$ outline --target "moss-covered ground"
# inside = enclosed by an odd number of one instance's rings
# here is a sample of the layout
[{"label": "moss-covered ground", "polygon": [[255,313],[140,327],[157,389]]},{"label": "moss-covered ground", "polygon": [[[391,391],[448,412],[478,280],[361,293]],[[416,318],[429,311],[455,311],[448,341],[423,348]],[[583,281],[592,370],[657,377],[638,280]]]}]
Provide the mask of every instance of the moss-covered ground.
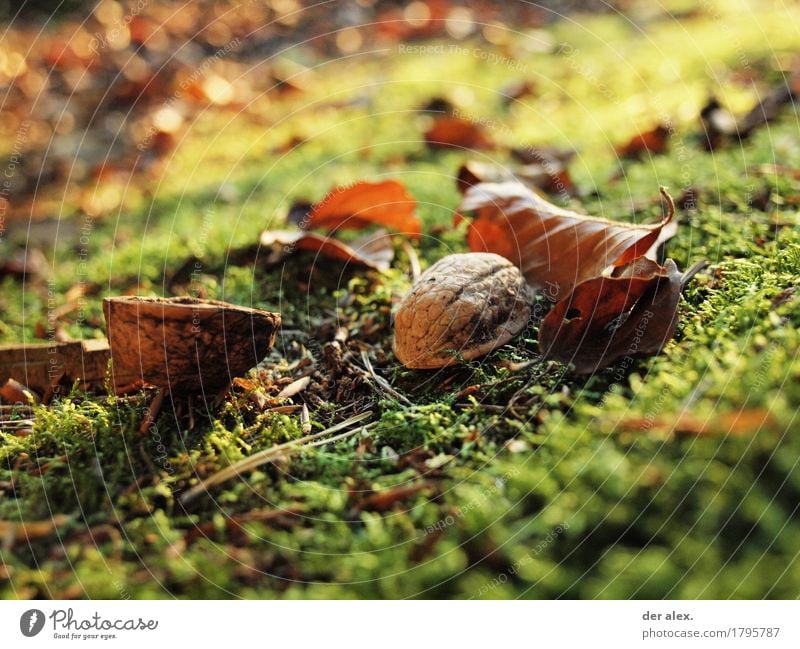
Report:
[{"label": "moss-covered ground", "polygon": [[[2,279],[0,341],[34,340],[36,325],[71,298],[68,289],[82,282],[90,288],[81,309],[64,314],[61,325],[70,336],[103,336],[101,297],[126,292],[166,295],[187,289],[165,281],[192,254],[201,258],[203,270],[194,287],[206,296],[282,312],[283,330],[264,368],[218,404],[194,404],[194,426],[168,406],[148,435],[138,433],[145,394],[116,398],[80,395],[37,409],[31,435],[0,434],[0,520],[9,532],[0,542],[0,593],[5,597],[524,598],[797,597],[800,592],[800,479],[797,411],[800,404],[800,300],[792,291],[800,277],[800,174],[753,172],[761,164],[800,169],[800,131],[793,107],[742,143],[705,151],[697,114],[711,92],[736,113],[746,112],[797,55],[799,13],[780,3],[719,3],[676,21],[667,14],[570,16],[535,33],[509,33],[503,46],[468,40],[431,49],[394,50],[314,62],[313,79],[305,93],[230,114],[205,113],[191,125],[157,181],[104,188],[124,195],[119,209],[90,219],[76,206],[64,206],[63,235],[47,251],[54,270],[50,284],[24,285],[14,278]],[[582,195],[568,199],[572,208],[625,221],[655,219],[660,212],[657,187],[665,184],[676,198],[692,187],[697,203],[679,211],[680,229],[666,251],[683,269],[703,258],[710,262],[685,291],[677,335],[660,356],[576,379],[561,365],[538,360],[535,327],[488,358],[437,374],[403,370],[391,355],[391,307],[411,284],[409,253],[398,244],[394,268],[382,274],[299,254],[274,267],[226,264],[226,250],[255,242],[261,229],[280,227],[289,203],[295,198],[320,199],[331,187],[362,179],[397,178],[415,195],[426,233],[415,248],[424,267],[449,252],[466,250],[464,226],[451,226],[459,196],[452,176],[468,156],[508,163],[504,147],[530,143],[578,147],[570,172]],[[228,482],[182,506],[179,494],[229,463],[304,434],[298,415],[259,409],[250,389],[273,396],[283,383],[306,373],[314,378],[306,396],[314,431],[368,409],[377,425],[337,444],[301,451]],[[429,118],[418,109],[434,96],[449,96],[501,146],[495,152],[429,151],[421,137]],[[664,120],[674,128],[668,153],[620,163],[612,147]],[[365,349],[378,373],[414,405],[408,405],[356,371]],[[14,524],[48,519],[62,514],[53,530],[28,542]],[[504,103],[499,90],[523,77],[535,82],[536,94]],[[349,328],[348,354],[337,355],[332,342],[338,326]],[[274,151],[296,135],[308,140],[286,153]]]}]

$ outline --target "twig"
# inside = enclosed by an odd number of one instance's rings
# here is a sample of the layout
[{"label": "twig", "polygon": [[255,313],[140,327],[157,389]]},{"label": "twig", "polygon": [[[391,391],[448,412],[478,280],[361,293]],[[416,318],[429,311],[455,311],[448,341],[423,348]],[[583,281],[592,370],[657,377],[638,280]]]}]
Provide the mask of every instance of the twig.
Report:
[{"label": "twig", "polygon": [[217,485],[245,472],[256,468],[298,448],[306,448],[334,442],[352,435],[367,427],[362,427],[325,439],[319,439],[325,436],[361,422],[372,416],[372,411],[366,411],[319,432],[268,448],[231,465],[221,470],[202,481],[184,493],[179,500],[184,506],[198,495]]},{"label": "twig", "polygon": [[389,394],[397,400],[409,406],[414,405],[411,401],[392,387],[386,379],[377,375],[372,365],[366,350],[361,350],[361,359],[365,366],[367,371],[379,387]]},{"label": "twig", "polygon": [[145,414],[140,423],[139,430],[140,435],[144,435],[148,433],[155,423],[162,409],[165,394],[161,390],[157,390]]},{"label": "twig", "polygon": [[707,260],[701,260],[697,262],[684,272],[681,278],[681,291],[683,291],[694,276],[709,265]]},{"label": "twig", "polygon": [[478,403],[477,405],[472,403],[455,403],[454,407],[462,409],[477,409],[495,413],[503,413],[509,410],[508,406]]},{"label": "twig", "polygon": [[23,522],[15,522],[0,520],[0,538],[4,549],[10,549],[16,543],[23,540],[29,542],[35,539],[46,537],[55,532],[66,523],[70,521],[70,517],[64,514],[55,514],[51,518],[42,520]]},{"label": "twig", "polygon": [[401,245],[401,246],[408,257],[411,268],[412,279],[415,283],[421,273],[421,268],[419,259],[413,247],[407,240],[403,239]]},{"label": "twig", "polygon": [[33,419],[0,419],[0,428],[7,426],[32,426],[34,422]]}]

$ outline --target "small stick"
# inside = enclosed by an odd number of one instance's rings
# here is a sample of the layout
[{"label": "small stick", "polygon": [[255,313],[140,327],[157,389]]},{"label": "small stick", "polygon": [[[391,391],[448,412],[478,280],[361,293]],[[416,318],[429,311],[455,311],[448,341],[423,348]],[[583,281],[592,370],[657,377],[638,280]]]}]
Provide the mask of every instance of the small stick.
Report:
[{"label": "small stick", "polygon": [[195,421],[193,409],[193,399],[191,395],[188,398],[188,406],[187,404],[189,423],[189,432],[193,431],[195,427]]},{"label": "small stick", "polygon": [[401,245],[401,246],[408,257],[411,268],[412,279],[415,283],[421,274],[421,268],[419,259],[413,247],[407,240],[403,239]]},{"label": "small stick", "polygon": [[707,260],[700,260],[694,264],[688,269],[684,272],[681,278],[681,291],[685,290],[686,287],[696,274],[705,268],[709,265]]},{"label": "small stick", "polygon": [[159,415],[163,404],[164,394],[161,390],[157,390],[155,395],[149,406],[147,411],[140,424],[139,433],[143,435],[148,433]]},{"label": "small stick", "polygon": [[409,406],[414,405],[411,401],[392,387],[384,378],[377,375],[372,365],[366,350],[361,350],[361,357],[367,371],[379,387],[389,394],[397,400]]}]

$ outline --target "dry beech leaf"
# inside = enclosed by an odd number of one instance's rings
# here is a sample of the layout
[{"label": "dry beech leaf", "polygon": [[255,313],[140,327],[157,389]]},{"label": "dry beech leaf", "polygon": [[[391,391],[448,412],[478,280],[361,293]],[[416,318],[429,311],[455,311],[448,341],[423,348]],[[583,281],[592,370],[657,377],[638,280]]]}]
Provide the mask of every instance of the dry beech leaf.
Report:
[{"label": "dry beech leaf", "polygon": [[528,146],[513,147],[510,151],[512,158],[524,165],[531,164],[550,164],[564,166],[574,158],[578,151],[575,149],[565,149],[549,146],[526,145]]},{"label": "dry beech leaf", "polygon": [[757,128],[774,120],[779,114],[781,107],[792,102],[795,93],[785,80],[772,88],[766,96],[759,100],[753,108],[738,121],[738,132],[741,137],[747,137]]},{"label": "dry beech leaf", "polygon": [[773,88],[751,108],[749,112],[738,119],[719,102],[716,97],[711,97],[700,111],[700,120],[706,135],[705,148],[711,151],[724,143],[746,139],[758,128],[774,120],[780,113],[781,107],[792,102],[797,91],[785,82],[781,82]]},{"label": "dry beech leaf", "polygon": [[660,124],[649,131],[640,133],[631,138],[627,143],[616,148],[617,155],[623,158],[638,158],[648,153],[653,154],[663,153],[666,149],[671,132],[669,126]]},{"label": "dry beech leaf", "polygon": [[454,116],[447,115],[436,119],[433,124],[425,133],[425,139],[428,146],[434,149],[446,148],[471,149],[493,149],[494,145],[478,123]]},{"label": "dry beech leaf", "polygon": [[30,279],[44,275],[47,269],[47,260],[43,253],[37,249],[30,249],[15,254],[9,259],[0,261],[0,277],[7,275]]},{"label": "dry beech leaf", "polygon": [[49,536],[71,520],[69,516],[64,514],[55,514],[51,518],[33,521],[19,522],[0,520],[0,538],[3,538],[5,545],[10,546],[17,542],[27,543],[32,540]]},{"label": "dry beech leaf", "polygon": [[677,416],[653,418],[632,418],[622,421],[617,428],[620,432],[670,431],[677,436],[734,436],[739,437],[753,434],[760,431],[780,431],[778,422],[770,412],[764,409],[743,409],[720,413],[713,413],[706,418],[684,411]]},{"label": "dry beech leaf", "polygon": [[376,511],[381,512],[390,510],[397,504],[417,494],[422,491],[427,490],[434,486],[431,482],[424,481],[390,488],[383,491],[374,493],[357,503],[355,507],[356,511]]},{"label": "dry beech leaf", "polygon": [[275,333],[280,325],[280,314],[219,302],[188,297],[170,298],[112,297],[103,300],[112,360],[112,376],[116,388],[120,388],[134,380],[156,386],[173,395],[213,394],[256,365],[264,358],[274,342]]},{"label": "dry beech leaf", "polygon": [[478,358],[509,341],[525,327],[531,314],[530,303],[533,295],[516,266],[499,255],[486,253],[449,254],[424,272],[401,302],[396,313],[393,349],[399,360],[408,368],[423,369],[443,367],[457,363],[460,357],[467,360]]},{"label": "dry beech leaf", "polygon": [[500,89],[500,95],[503,103],[507,106],[511,105],[522,98],[535,95],[537,91],[537,87],[535,82],[526,79],[510,83]]},{"label": "dry beech leaf", "polygon": [[705,148],[709,150],[713,150],[728,138],[737,137],[738,125],[736,118],[726,109],[722,105],[715,97],[711,97],[700,111],[700,118],[706,137]]},{"label": "dry beech leaf", "polygon": [[557,303],[544,319],[539,330],[539,346],[545,356],[574,366],[575,373],[586,374],[608,366],[618,359],[657,354],[673,336],[677,325],[677,309],[684,279],[672,260],[667,260],[663,267],[648,259],[641,257],[625,266],[617,268],[611,277],[596,277],[579,284],[569,296]]},{"label": "dry beech leaf", "polygon": [[548,192],[565,191],[571,194],[575,188],[567,169],[560,162],[531,163],[520,166],[508,167],[494,163],[476,160],[468,160],[459,169],[457,176],[457,187],[460,193],[464,193],[472,186],[482,183],[492,183],[519,182],[533,189],[540,189]]},{"label": "dry beech leaf", "polygon": [[780,113],[781,107],[792,102],[798,91],[784,81],[774,87],[762,98],[757,102],[749,112],[738,119],[722,106],[716,98],[711,97],[700,112],[701,123],[705,132],[706,139],[705,146],[708,150],[712,150],[722,144],[747,138],[758,128],[774,120]]},{"label": "dry beech leaf", "polygon": [[450,115],[456,112],[456,106],[447,98],[438,96],[432,98],[420,107],[419,111],[426,113],[442,115]]},{"label": "dry beech leaf", "polygon": [[552,204],[521,183],[484,183],[473,186],[465,194],[459,210],[476,212],[477,217],[468,228],[468,245],[472,251],[492,252],[502,255],[520,267],[529,284],[536,289],[547,289],[550,296],[559,299],[570,293],[577,284],[600,275],[611,265],[623,265],[641,256],[668,235],[675,234],[672,229],[665,228],[672,220],[674,209],[671,199],[662,187],[661,192],[668,204],[668,214],[661,222],[650,225],[627,224],[584,215]]},{"label": "dry beech leaf", "polygon": [[312,208],[304,225],[306,229],[322,228],[329,231],[341,228],[361,229],[373,225],[385,227],[418,239],[421,233],[421,223],[415,212],[416,201],[403,184],[393,179],[379,182],[362,181],[345,188],[336,188]]},{"label": "dry beech leaf", "polygon": [[391,235],[384,230],[379,230],[348,243],[328,236],[299,230],[295,231],[279,230],[277,231],[266,231],[261,234],[261,246],[273,250],[267,258],[267,264],[276,263],[296,250],[300,250],[318,253],[320,256],[337,259],[341,261],[363,265],[381,271],[389,269],[394,254]]}]

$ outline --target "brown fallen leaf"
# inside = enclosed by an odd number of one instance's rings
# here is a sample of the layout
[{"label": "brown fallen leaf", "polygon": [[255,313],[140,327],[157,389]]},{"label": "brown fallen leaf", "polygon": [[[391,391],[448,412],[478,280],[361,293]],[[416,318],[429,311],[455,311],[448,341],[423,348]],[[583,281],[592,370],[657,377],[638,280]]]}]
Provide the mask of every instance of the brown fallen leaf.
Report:
[{"label": "brown fallen leaf", "polygon": [[796,292],[797,286],[791,286],[777,293],[771,300],[772,308],[774,309],[787,302],[793,298]]},{"label": "brown fallen leaf", "polygon": [[700,116],[706,138],[705,147],[711,150],[727,142],[736,141],[747,138],[758,128],[772,121],[777,118],[783,106],[792,102],[798,91],[790,81],[783,81],[772,88],[764,97],[759,99],[750,111],[744,115],[737,118],[724,108],[716,98],[711,97],[701,111]]},{"label": "brown fallen leaf", "polygon": [[462,149],[494,149],[493,143],[478,123],[455,116],[448,115],[437,118],[432,125],[425,133],[425,139],[428,146],[433,149],[451,148]]},{"label": "brown fallen leaf", "polygon": [[720,435],[743,436],[755,433],[761,430],[777,430],[778,423],[772,414],[767,410],[754,408],[750,409],[744,409],[722,413],[713,413],[710,417],[703,418],[691,413],[684,411],[678,417],[648,418],[633,418],[622,421],[617,428],[621,432],[648,431],[653,430],[662,431],[670,431],[677,436],[707,436]]},{"label": "brown fallen leaf", "polygon": [[640,157],[647,153],[656,154],[663,153],[666,149],[671,132],[668,126],[660,124],[650,130],[633,136],[627,143],[616,148],[617,155],[623,158],[635,158]]},{"label": "brown fallen leaf", "polygon": [[355,511],[376,511],[381,512],[389,510],[396,504],[432,487],[431,483],[424,481],[413,484],[402,485],[371,494],[365,498],[355,506]]},{"label": "brown fallen leaf", "polygon": [[54,533],[61,527],[70,521],[70,517],[64,514],[55,514],[51,518],[34,521],[20,522],[0,521],[0,540],[5,547],[10,547],[19,542],[25,542],[49,536]]},{"label": "brown fallen leaf", "polygon": [[585,374],[604,368],[623,357],[630,362],[636,356],[657,354],[674,334],[677,323],[677,310],[684,278],[672,260],[668,260],[663,267],[643,256],[625,266],[617,268],[612,277],[596,277],[578,284],[569,296],[557,303],[544,319],[539,331],[539,346],[545,356],[573,366],[576,373]]},{"label": "brown fallen leaf", "polygon": [[528,146],[513,147],[510,151],[511,157],[522,164],[536,164],[551,163],[563,166],[567,164],[574,158],[577,153],[577,149],[564,149],[552,146],[546,146],[526,145]]},{"label": "brown fallen leaf", "polygon": [[457,176],[457,187],[460,193],[465,193],[471,186],[482,183],[520,182],[534,190],[543,190],[549,192],[565,191],[573,194],[574,186],[568,171],[561,163],[553,162],[541,163],[532,163],[520,166],[508,167],[489,162],[474,160],[468,160],[459,169]]},{"label": "brown fallen leaf", "polygon": [[500,91],[501,99],[504,105],[508,106],[512,104],[516,101],[525,97],[535,95],[537,91],[537,87],[534,81],[525,79],[507,84]]},{"label": "brown fallen leaf", "polygon": [[672,200],[662,187],[661,192],[668,205],[668,214],[658,223],[647,225],[626,224],[584,215],[552,204],[520,183],[483,183],[471,187],[466,193],[459,209],[478,213],[468,228],[468,246],[475,252],[492,252],[502,255],[520,267],[529,284],[536,289],[547,288],[551,297],[559,299],[569,294],[576,285],[601,274],[607,267],[623,265],[641,256],[671,231],[665,228],[675,215]]},{"label": "brown fallen leaf", "polygon": [[747,137],[757,128],[775,119],[783,106],[792,102],[794,95],[793,90],[786,81],[780,83],[770,90],[765,97],[761,98],[751,110],[738,121],[738,133],[741,138]]},{"label": "brown fallen leaf", "polygon": [[393,180],[377,182],[360,181],[348,187],[334,189],[324,198],[314,205],[303,226],[308,230],[319,228],[329,231],[341,228],[360,229],[373,225],[385,227],[416,238],[421,235],[421,223],[415,212],[417,202],[401,182]]},{"label": "brown fallen leaf", "polygon": [[702,108],[700,112],[700,118],[706,139],[705,148],[711,150],[717,148],[725,139],[737,136],[738,130],[738,126],[736,118],[726,109],[722,105],[715,97],[711,97]]},{"label": "brown fallen leaf", "polygon": [[272,250],[266,259],[267,264],[276,263],[296,250],[300,250],[318,253],[320,256],[332,258],[349,263],[355,263],[382,271],[388,270],[394,255],[392,237],[384,230],[378,230],[370,234],[347,243],[332,237],[300,230],[295,231],[282,230],[278,231],[266,231],[261,234],[261,247]]},{"label": "brown fallen leaf", "polygon": [[435,114],[453,114],[456,110],[455,106],[447,97],[433,97],[420,107],[420,112]]},{"label": "brown fallen leaf", "polygon": [[469,160],[462,164],[457,173],[456,179],[456,183],[458,191],[463,194],[471,187],[478,184],[488,182],[492,183],[511,182],[521,182],[514,174],[510,168],[495,163],[477,160]]},{"label": "brown fallen leaf", "polygon": [[131,378],[160,388],[166,393],[177,395],[201,393],[211,395],[260,362],[271,347],[280,322],[280,314],[219,302],[188,297],[168,298],[114,297],[104,299],[103,307],[107,325],[112,361],[112,379],[117,388],[129,383]]},{"label": "brown fallen leaf", "polygon": [[796,180],[800,180],[800,169],[783,165],[767,164],[761,164],[748,169],[749,172],[759,176],[767,175],[784,176]]},{"label": "brown fallen leaf", "polygon": [[32,249],[18,252],[6,260],[0,261],[0,277],[7,275],[30,279],[34,277],[43,276],[47,268],[47,259],[39,249]]}]

